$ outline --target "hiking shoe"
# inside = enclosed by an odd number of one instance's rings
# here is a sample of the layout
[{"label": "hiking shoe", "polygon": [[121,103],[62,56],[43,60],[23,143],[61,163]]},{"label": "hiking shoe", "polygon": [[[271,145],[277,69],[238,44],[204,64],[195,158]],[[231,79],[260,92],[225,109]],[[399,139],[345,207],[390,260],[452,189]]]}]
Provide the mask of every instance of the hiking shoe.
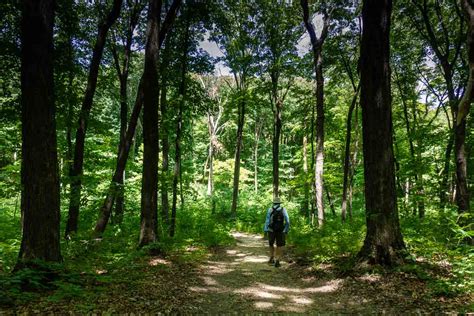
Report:
[{"label": "hiking shoe", "polygon": [[276,268],[280,267],[280,263],[279,260],[276,260],[274,265]]},{"label": "hiking shoe", "polygon": [[273,257],[271,257],[268,262],[270,264],[274,264],[275,262]]}]

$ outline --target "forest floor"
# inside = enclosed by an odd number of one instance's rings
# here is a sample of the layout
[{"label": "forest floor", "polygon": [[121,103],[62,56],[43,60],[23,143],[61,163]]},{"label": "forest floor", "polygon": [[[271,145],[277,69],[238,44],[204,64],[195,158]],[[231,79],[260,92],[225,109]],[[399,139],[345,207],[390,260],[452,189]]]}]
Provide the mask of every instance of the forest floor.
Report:
[{"label": "forest floor", "polygon": [[[210,314],[233,313],[243,314],[248,313],[373,313],[404,314],[408,313],[473,312],[472,296],[441,297],[431,295],[426,283],[412,274],[400,272],[361,272],[341,273],[330,264],[314,267],[298,263],[291,256],[291,250],[285,257],[281,267],[276,268],[268,264],[268,248],[266,242],[261,236],[236,232],[232,234],[236,241],[234,246],[218,248],[196,259],[186,260],[171,256],[154,256],[143,258],[119,271],[108,271],[98,266],[96,272],[100,276],[89,283],[87,294],[76,293],[68,287],[61,289],[72,295],[43,296],[24,304],[5,309],[0,308],[0,314],[27,313],[63,313],[69,311],[83,313],[129,313],[158,312]],[[196,251],[189,247],[188,252]]]}]

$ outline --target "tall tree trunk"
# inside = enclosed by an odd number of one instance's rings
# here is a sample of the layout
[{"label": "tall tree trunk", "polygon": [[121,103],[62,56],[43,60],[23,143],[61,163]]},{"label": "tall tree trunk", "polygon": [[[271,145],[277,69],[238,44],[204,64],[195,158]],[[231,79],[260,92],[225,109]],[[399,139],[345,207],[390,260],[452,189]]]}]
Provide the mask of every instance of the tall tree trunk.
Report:
[{"label": "tall tree trunk", "polygon": [[[162,210],[161,214],[164,228],[166,228],[169,224],[169,201],[168,194],[169,172],[169,150],[168,127],[169,129],[168,120],[167,90],[167,85],[166,78],[163,78],[161,93],[161,100],[160,104],[162,121],[161,122],[162,153],[162,169],[161,188]],[[164,52],[166,55],[166,47]]]},{"label": "tall tree trunk", "polygon": [[[183,45],[182,65],[181,74],[181,81],[179,89],[180,99],[178,107],[178,113],[176,121],[175,155],[175,162],[173,178],[172,195],[172,199],[171,220],[169,233],[172,238],[175,233],[177,206],[178,184],[181,178],[181,142],[183,125],[183,112],[185,103],[186,91],[186,80],[188,57],[190,30],[189,19],[187,22]],[[182,186],[180,191],[182,192]]]},{"label": "tall tree trunk", "polygon": [[[140,4],[136,3],[134,7],[130,7],[130,18],[129,18],[125,44],[124,49],[124,54],[123,65],[121,68],[117,52],[115,50],[115,42],[112,46],[112,50],[116,68],[120,84],[120,139],[118,151],[118,155],[120,154],[121,148],[125,147],[128,117],[128,80],[131,51],[131,47],[133,38],[133,34],[136,28],[142,8]],[[124,208],[124,190],[125,168],[117,180],[118,190],[115,202],[114,223],[121,223],[123,218]]]},{"label": "tall tree trunk", "polygon": [[255,135],[254,156],[254,190],[257,195],[258,193],[258,156],[259,142],[261,130],[261,124],[258,123],[258,119],[256,115],[255,120],[256,120],[255,125]]},{"label": "tall tree trunk", "polygon": [[[456,122],[456,128],[461,130],[459,132],[460,135],[457,144],[460,148],[456,151],[458,154],[456,158],[460,172],[457,176],[458,186],[460,191],[457,196],[459,196],[457,203],[459,213],[472,213],[470,209],[469,191],[467,185],[467,160],[465,156],[464,140],[466,125],[466,117],[470,111],[470,107],[474,97],[474,7],[470,1],[466,0],[462,0],[461,2],[465,15],[465,17],[468,22],[467,44],[468,50],[469,72],[469,79],[463,96],[459,105],[458,114]],[[467,230],[472,230],[473,225],[473,221],[472,217],[466,217],[461,219],[461,224],[466,226]],[[468,241],[472,244],[474,243],[474,238],[471,236]]]},{"label": "tall tree trunk", "polygon": [[22,188],[21,207],[23,215],[23,234],[16,269],[19,269],[37,259],[56,262],[61,260],[60,245],[60,193],[55,121],[54,81],[53,72],[53,36],[54,14],[54,0],[22,0],[21,38],[21,74],[22,136],[22,159],[21,170]]},{"label": "tall tree trunk", "polygon": [[367,229],[364,244],[358,255],[360,259],[374,264],[391,265],[403,261],[402,252],[406,250],[400,230],[397,206],[394,171],[394,156],[393,151],[391,103],[390,70],[389,62],[390,58],[390,48],[389,39],[392,4],[391,0],[364,0],[362,14],[364,27],[362,35],[360,61],[361,77],[361,97],[360,102],[362,107],[365,190],[366,217]]},{"label": "tall tree trunk", "polygon": [[[238,118],[236,143],[235,158],[234,167],[233,184],[233,188],[231,210],[231,215],[234,220],[237,216],[237,208],[239,189],[240,167],[240,160],[241,150],[243,138],[243,130],[245,119],[245,114],[246,102],[245,97],[247,96],[242,95],[239,103],[238,110]],[[244,91],[241,90],[242,93],[246,93],[244,89]]]},{"label": "tall tree trunk", "polygon": [[439,196],[441,207],[444,207],[447,201],[447,194],[449,186],[449,182],[448,184],[450,173],[451,155],[454,142],[454,132],[450,132],[450,135],[446,146],[444,158],[444,165],[441,176],[439,184],[440,184],[439,191]]},{"label": "tall tree trunk", "polygon": [[[413,211],[414,215],[418,214],[420,218],[423,218],[425,213],[423,192],[422,175],[419,171],[419,167],[422,162],[418,160],[419,155],[415,151],[413,136],[413,129],[410,124],[410,120],[408,110],[407,101],[405,98],[400,80],[396,71],[395,70],[396,77],[396,81],[402,102],[405,122],[405,126],[409,143],[409,147],[410,155],[413,166],[415,170],[414,178],[415,184],[416,199],[415,200],[416,206]],[[416,109],[417,108],[413,107],[413,121],[416,126]],[[407,188],[406,192],[408,198],[409,193]]]},{"label": "tall tree trunk", "polygon": [[303,163],[304,185],[304,194],[303,209],[303,213],[310,218],[310,214],[309,213],[310,209],[309,206],[310,184],[308,181],[308,173],[307,142],[307,138],[306,133],[303,137]]},{"label": "tall tree trunk", "polygon": [[[98,219],[93,233],[98,236],[102,235],[107,225],[114,202],[117,189],[117,184],[121,174],[123,175],[130,152],[135,147],[135,137],[137,128],[140,122],[140,114],[144,100],[144,80],[146,80],[146,73],[144,72],[140,80],[138,88],[135,103],[131,115],[123,145],[119,150],[116,168],[100,211]],[[160,32],[159,45],[161,45],[166,36],[167,32],[171,26],[171,24],[162,23],[167,25],[167,29],[161,28]],[[177,7],[175,10],[169,10],[166,17],[165,21],[173,19],[169,16],[175,16],[177,11]],[[177,3],[181,1],[174,1]]]},{"label": "tall tree trunk", "polygon": [[65,234],[67,236],[77,231],[81,195],[85,138],[89,116],[92,106],[97,83],[99,68],[108,32],[110,28],[117,19],[121,11],[122,0],[114,0],[113,5],[105,20],[100,23],[95,45],[93,49],[92,59],[90,64],[86,90],[82,104],[79,118],[78,127],[76,131],[76,139],[74,153],[73,167],[70,174],[71,181],[70,188],[71,192],[68,217]]},{"label": "tall tree trunk", "polygon": [[272,158],[273,166],[273,197],[275,198],[279,197],[279,148],[281,133],[282,124],[281,115],[283,103],[282,105],[279,99],[278,101],[276,96],[274,96],[274,101],[275,105],[274,112],[274,128],[273,135],[272,148],[273,160]]},{"label": "tall tree trunk", "polygon": [[159,93],[157,64],[159,52],[159,39],[161,0],[150,0],[149,4],[147,34],[147,41],[145,51],[145,58],[143,88],[144,111],[143,116],[143,142],[144,146],[143,161],[142,193],[141,196],[141,226],[140,231],[139,246],[143,246],[151,243],[157,241],[157,197],[158,175],[158,138],[159,140],[158,119]]},{"label": "tall tree trunk", "polygon": [[360,88],[360,83],[355,90],[351,104],[349,108],[348,114],[346,122],[346,137],[345,150],[344,163],[343,188],[342,201],[341,212],[342,222],[346,222],[347,210],[347,194],[349,179],[349,174],[351,166],[350,165],[350,150],[351,138],[352,120],[352,116],[354,109],[356,106],[358,96]]},{"label": "tall tree trunk", "polygon": [[322,51],[324,42],[328,34],[330,18],[326,12],[323,12],[323,25],[319,39],[316,35],[314,27],[310,20],[309,8],[308,7],[308,0],[301,0],[301,4],[303,11],[303,21],[308,32],[312,46],[313,60],[316,77],[316,147],[315,176],[314,182],[315,194],[314,198],[318,213],[318,225],[322,226],[324,220],[323,181],[324,159],[324,80],[322,70]]},{"label": "tall tree trunk", "polygon": [[128,127],[123,145],[120,149],[118,156],[116,167],[113,177],[108,189],[106,197],[102,205],[94,231],[96,236],[101,236],[105,230],[109,219],[114,202],[115,197],[120,185],[119,181],[124,172],[135,133],[139,117],[143,103],[143,83],[144,77],[142,77],[139,85],[135,104],[130,117],[130,121]]},{"label": "tall tree trunk", "polygon": [[322,227],[324,219],[324,208],[323,193],[324,189],[323,180],[324,158],[324,97],[323,93],[324,89],[324,79],[322,73],[322,59],[321,52],[318,53],[316,65],[316,111],[317,115],[316,120],[316,153],[315,176],[315,187],[316,191],[315,198],[315,203],[317,207],[318,215],[318,225]]}]

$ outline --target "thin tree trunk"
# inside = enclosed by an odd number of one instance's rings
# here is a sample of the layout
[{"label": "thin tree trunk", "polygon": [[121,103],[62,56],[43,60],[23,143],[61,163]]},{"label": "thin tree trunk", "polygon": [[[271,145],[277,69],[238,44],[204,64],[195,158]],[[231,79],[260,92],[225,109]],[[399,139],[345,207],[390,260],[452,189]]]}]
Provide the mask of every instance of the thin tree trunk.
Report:
[{"label": "thin tree trunk", "polygon": [[[187,21],[183,45],[181,80],[179,91],[180,97],[178,108],[178,114],[176,124],[175,153],[175,160],[172,191],[172,198],[171,221],[169,234],[172,238],[175,234],[176,222],[177,204],[178,182],[182,183],[181,178],[181,142],[183,126],[183,112],[185,103],[186,91],[186,77],[188,65],[188,56],[190,29],[189,21]],[[182,185],[181,188],[181,194],[182,192]]]},{"label": "thin tree trunk", "polygon": [[[274,129],[272,145],[272,149],[273,159],[272,158],[273,166],[273,197],[275,198],[279,197],[279,149],[281,133],[282,124],[281,117],[282,106],[283,106],[279,100],[275,100],[274,119]],[[276,99],[276,96],[273,97]],[[276,90],[275,93],[276,95]]]},{"label": "thin tree trunk", "polygon": [[309,210],[309,201],[310,187],[310,183],[308,183],[308,173],[307,142],[307,138],[306,133],[303,137],[303,163],[304,185],[304,194],[303,209],[303,213],[310,218]]},{"label": "thin tree trunk", "polygon": [[124,172],[129,155],[130,150],[133,143],[133,139],[135,135],[137,124],[143,103],[143,83],[144,77],[142,77],[139,85],[135,104],[131,114],[130,120],[123,145],[120,149],[118,156],[116,168],[105,199],[100,210],[99,216],[94,230],[95,236],[101,236],[105,230],[109,219],[114,202],[115,196],[119,185],[120,187],[119,180],[122,176]]},{"label": "thin tree trunk", "polygon": [[313,60],[316,77],[316,149],[315,174],[315,181],[314,185],[315,191],[315,202],[318,212],[318,224],[321,228],[324,220],[323,181],[324,159],[324,80],[322,70],[322,51],[324,42],[328,34],[329,24],[329,17],[326,12],[323,12],[323,25],[319,39],[316,35],[314,27],[310,20],[309,8],[308,8],[308,0],[301,0],[301,4],[303,11],[303,21],[308,32],[312,46]]},{"label": "thin tree trunk", "polygon": [[[162,83],[161,98],[160,106],[161,108],[162,125],[161,123],[162,130],[161,134],[162,140],[162,174],[161,183],[162,215],[162,219],[164,228],[168,227],[169,223],[169,201],[168,194],[169,172],[169,144],[168,133],[167,129],[169,128],[168,123],[168,115],[167,92],[167,82],[165,78]],[[166,47],[165,49],[165,55],[166,53]]]},{"label": "thin tree trunk", "polygon": [[255,129],[255,137],[254,156],[254,189],[256,194],[258,194],[258,153],[259,143],[261,128],[257,122],[257,118],[256,116]]},{"label": "thin tree trunk", "polygon": [[[121,174],[124,174],[125,167],[131,150],[134,150],[136,143],[137,128],[140,124],[140,113],[143,106],[144,91],[144,87],[143,83],[146,77],[146,73],[143,73],[138,86],[135,103],[131,113],[125,139],[124,146],[120,148],[118,156],[116,168],[100,211],[98,219],[93,233],[97,236],[101,236],[105,230],[108,222],[115,199],[117,189],[116,185]],[[166,30],[167,32],[172,25],[168,24],[168,29],[164,30],[163,27],[160,32],[159,44],[161,45],[166,36]],[[170,16],[176,14],[177,9],[168,11],[165,21],[171,19]]]},{"label": "thin tree trunk", "polygon": [[143,98],[144,102],[143,125],[143,142],[144,146],[143,159],[143,169],[141,203],[141,226],[140,231],[139,246],[143,246],[151,243],[157,241],[157,197],[158,175],[158,143],[159,137],[158,120],[159,93],[157,63],[159,54],[159,36],[160,22],[161,0],[149,0],[147,36],[147,41],[145,51],[145,59],[143,88],[144,94]]},{"label": "thin tree trunk", "polygon": [[237,208],[239,188],[240,168],[240,159],[241,151],[243,136],[243,130],[245,119],[245,109],[246,105],[245,100],[243,96],[239,103],[238,110],[238,124],[236,141],[235,160],[234,166],[233,187],[232,200],[231,211],[231,215],[234,220],[237,216]]},{"label": "thin tree trunk", "polygon": [[20,269],[34,260],[41,260],[57,262],[61,261],[60,242],[60,191],[56,136],[53,61],[54,0],[22,0],[21,36],[21,64],[22,150],[21,178],[22,188],[21,206],[23,217],[23,225],[22,238],[18,260],[15,269]]},{"label": "thin tree trunk", "polygon": [[67,236],[77,231],[82,185],[83,164],[84,156],[85,137],[87,129],[88,120],[93,103],[93,98],[96,90],[98,74],[107,35],[110,28],[117,19],[121,11],[122,0],[114,0],[113,5],[105,20],[100,24],[96,41],[93,50],[92,59],[90,64],[86,90],[82,104],[79,118],[78,127],[76,131],[73,167],[70,174],[71,181],[70,188],[71,192],[68,217],[65,234]]},{"label": "thin tree trunk", "polygon": [[341,212],[342,222],[346,222],[347,204],[347,195],[349,172],[350,167],[351,169],[350,162],[350,150],[351,138],[352,120],[352,116],[354,109],[356,106],[358,96],[360,88],[360,83],[356,89],[349,109],[346,124],[346,139],[345,148],[344,165],[343,188],[342,201]]},{"label": "thin tree trunk", "polygon": [[361,260],[376,264],[389,265],[395,264],[403,261],[402,252],[406,251],[400,229],[397,206],[394,171],[393,134],[391,107],[390,67],[390,48],[389,39],[392,4],[391,0],[364,0],[362,14],[364,27],[362,36],[360,60],[361,78],[361,97],[360,102],[362,107],[365,195],[367,231],[363,246],[358,255]]},{"label": "thin tree trunk", "polygon": [[[118,55],[115,48],[115,42],[112,46],[112,52],[114,59],[115,65],[119,79],[120,87],[120,139],[118,151],[118,161],[120,152],[125,145],[128,119],[128,80],[131,52],[131,48],[133,37],[133,33],[138,23],[138,19],[142,9],[140,5],[136,4],[134,8],[130,8],[131,12],[126,37],[126,42],[124,48],[124,54],[123,65],[121,68]],[[121,223],[123,219],[124,207],[124,190],[125,168],[117,180],[117,195],[115,199],[115,210],[113,219],[114,223]]]}]

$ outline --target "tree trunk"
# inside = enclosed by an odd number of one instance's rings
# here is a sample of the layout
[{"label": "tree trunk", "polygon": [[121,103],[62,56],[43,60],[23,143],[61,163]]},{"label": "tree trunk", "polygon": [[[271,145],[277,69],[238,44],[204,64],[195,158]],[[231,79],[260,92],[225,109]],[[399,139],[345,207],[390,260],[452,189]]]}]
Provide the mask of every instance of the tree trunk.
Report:
[{"label": "tree trunk", "polygon": [[281,133],[282,123],[281,116],[282,106],[280,100],[276,100],[278,97],[274,96],[275,105],[274,114],[274,129],[272,145],[273,163],[273,197],[275,198],[279,197],[279,148]]},{"label": "tree trunk", "polygon": [[[131,47],[133,38],[133,34],[136,28],[140,14],[142,10],[141,6],[139,4],[135,4],[135,6],[130,8],[130,16],[127,30],[125,47],[124,48],[124,55],[123,66],[121,70],[118,55],[115,50],[115,46],[113,44],[113,51],[114,59],[120,84],[120,139],[118,151],[118,156],[121,150],[125,145],[127,134],[126,136],[128,117],[128,80],[131,51]],[[115,202],[115,210],[113,219],[114,223],[121,223],[123,219],[124,207],[124,190],[125,168],[117,180],[118,190]]]},{"label": "tree trunk", "polygon": [[[117,190],[117,183],[120,178],[120,175],[124,173],[127,161],[131,150],[134,148],[136,131],[138,125],[140,121],[140,113],[143,105],[144,91],[144,87],[143,83],[147,74],[143,73],[138,86],[136,99],[130,118],[125,138],[125,141],[119,151],[116,168],[99,214],[99,217],[94,230],[94,235],[101,236],[105,230],[110,216]],[[161,29],[159,43],[161,45],[167,33],[163,31],[168,31],[171,25],[168,25],[168,30]],[[170,14],[175,16],[176,12],[171,10],[167,14],[166,20],[169,20]]]},{"label": "tree trunk", "polygon": [[403,261],[404,244],[400,229],[397,206],[394,171],[394,156],[393,151],[391,103],[390,70],[389,62],[390,58],[390,48],[389,39],[392,4],[391,0],[364,0],[362,14],[364,27],[362,35],[360,60],[361,78],[361,97],[360,102],[362,107],[365,190],[366,216],[367,230],[364,244],[358,255],[360,260],[375,264],[392,265]]},{"label": "tree trunk", "polygon": [[341,212],[342,222],[346,222],[347,210],[347,195],[349,175],[349,169],[351,168],[350,163],[350,149],[351,139],[352,117],[353,112],[356,104],[359,92],[360,86],[359,84],[354,94],[351,104],[349,108],[348,114],[346,122],[346,138],[345,149],[343,177],[343,188],[342,201]]},{"label": "tree trunk", "polygon": [[234,166],[233,187],[231,213],[232,218],[236,219],[237,215],[237,208],[239,189],[240,167],[240,159],[241,151],[243,136],[243,130],[245,119],[245,109],[246,105],[245,100],[245,96],[241,96],[242,98],[239,103],[238,110],[238,124],[236,141],[235,160]]},{"label": "tree trunk", "polygon": [[309,8],[308,7],[308,0],[301,0],[301,4],[303,11],[303,21],[308,32],[312,46],[313,60],[316,77],[316,152],[314,188],[315,190],[315,203],[318,213],[318,224],[321,228],[324,220],[323,181],[324,159],[324,80],[322,70],[322,53],[323,45],[328,33],[329,25],[329,17],[327,13],[323,11],[323,25],[319,39],[316,35],[314,27],[310,20]]},{"label": "tree trunk", "polygon": [[56,262],[61,261],[60,244],[60,193],[55,120],[54,79],[53,74],[53,36],[54,14],[54,0],[22,0],[21,38],[21,65],[22,151],[21,177],[22,188],[21,207],[23,215],[23,231],[21,245],[16,269],[19,269],[37,259]]},{"label": "tree trunk", "polygon": [[449,186],[449,182],[448,184],[450,173],[451,155],[453,146],[454,144],[454,134],[455,133],[451,132],[446,146],[444,163],[444,167],[442,171],[440,184],[439,193],[440,204],[442,208],[444,207],[447,201],[447,193]]},{"label": "tree trunk", "polygon": [[145,57],[143,89],[144,110],[143,117],[143,142],[144,146],[143,161],[142,193],[141,196],[141,225],[139,242],[139,246],[143,246],[151,243],[157,241],[157,196],[158,174],[158,138],[159,140],[158,119],[159,93],[157,64],[159,52],[159,34],[160,22],[161,0],[150,0],[149,4],[147,34],[147,41],[145,51]]},{"label": "tree trunk", "polygon": [[[160,104],[161,110],[161,119],[162,117],[161,126],[162,150],[162,167],[161,190],[162,208],[162,212],[161,212],[163,224],[165,228],[169,225],[169,202],[168,193],[169,171],[169,144],[168,133],[167,129],[169,128],[168,123],[168,116],[167,93],[167,84],[166,79],[163,79],[161,93],[161,100]],[[165,55],[166,53],[166,47],[165,49]]]},{"label": "tree trunk", "polygon": [[310,214],[309,213],[310,209],[309,206],[310,184],[308,181],[308,173],[307,142],[307,138],[306,133],[303,137],[303,163],[304,185],[304,194],[303,209],[303,213],[310,218]]},{"label": "tree trunk", "polygon": [[[187,70],[190,29],[189,21],[187,21],[183,45],[181,80],[179,89],[180,99],[178,107],[178,114],[176,124],[175,153],[175,162],[173,178],[172,199],[171,220],[169,233],[172,238],[175,234],[176,222],[177,204],[178,186],[178,182],[182,183],[181,178],[181,142],[183,126],[183,112],[185,103],[186,91],[186,78]],[[182,186],[180,191],[182,192]]]},{"label": "tree trunk", "polygon": [[255,128],[255,137],[254,156],[254,190],[257,195],[258,193],[258,154],[259,142],[261,130],[261,124],[258,123],[257,115],[256,117]]},{"label": "tree trunk", "polygon": [[318,224],[321,228],[323,224],[324,218],[324,208],[323,193],[324,189],[323,182],[324,154],[324,98],[323,94],[324,88],[324,79],[322,73],[322,58],[321,53],[317,56],[316,73],[316,138],[316,153],[315,176],[315,187],[316,191],[315,198],[315,202],[318,213]]},{"label": "tree trunk", "polygon": [[137,124],[143,103],[143,83],[144,77],[142,77],[138,89],[135,104],[131,114],[130,120],[123,145],[120,149],[118,156],[116,168],[105,199],[100,210],[99,217],[94,230],[94,234],[97,236],[101,236],[105,230],[110,216],[116,194],[119,189],[120,184],[119,182],[124,172],[135,133]]},{"label": "tree trunk", "polygon": [[100,24],[97,37],[93,50],[92,58],[88,75],[87,86],[81,108],[78,125],[76,132],[76,139],[74,153],[73,167],[70,174],[71,181],[70,188],[71,191],[68,217],[65,234],[67,236],[77,231],[81,195],[85,138],[87,127],[89,117],[97,84],[98,73],[108,31],[119,16],[122,3],[122,0],[114,0],[111,10],[104,21]]}]

